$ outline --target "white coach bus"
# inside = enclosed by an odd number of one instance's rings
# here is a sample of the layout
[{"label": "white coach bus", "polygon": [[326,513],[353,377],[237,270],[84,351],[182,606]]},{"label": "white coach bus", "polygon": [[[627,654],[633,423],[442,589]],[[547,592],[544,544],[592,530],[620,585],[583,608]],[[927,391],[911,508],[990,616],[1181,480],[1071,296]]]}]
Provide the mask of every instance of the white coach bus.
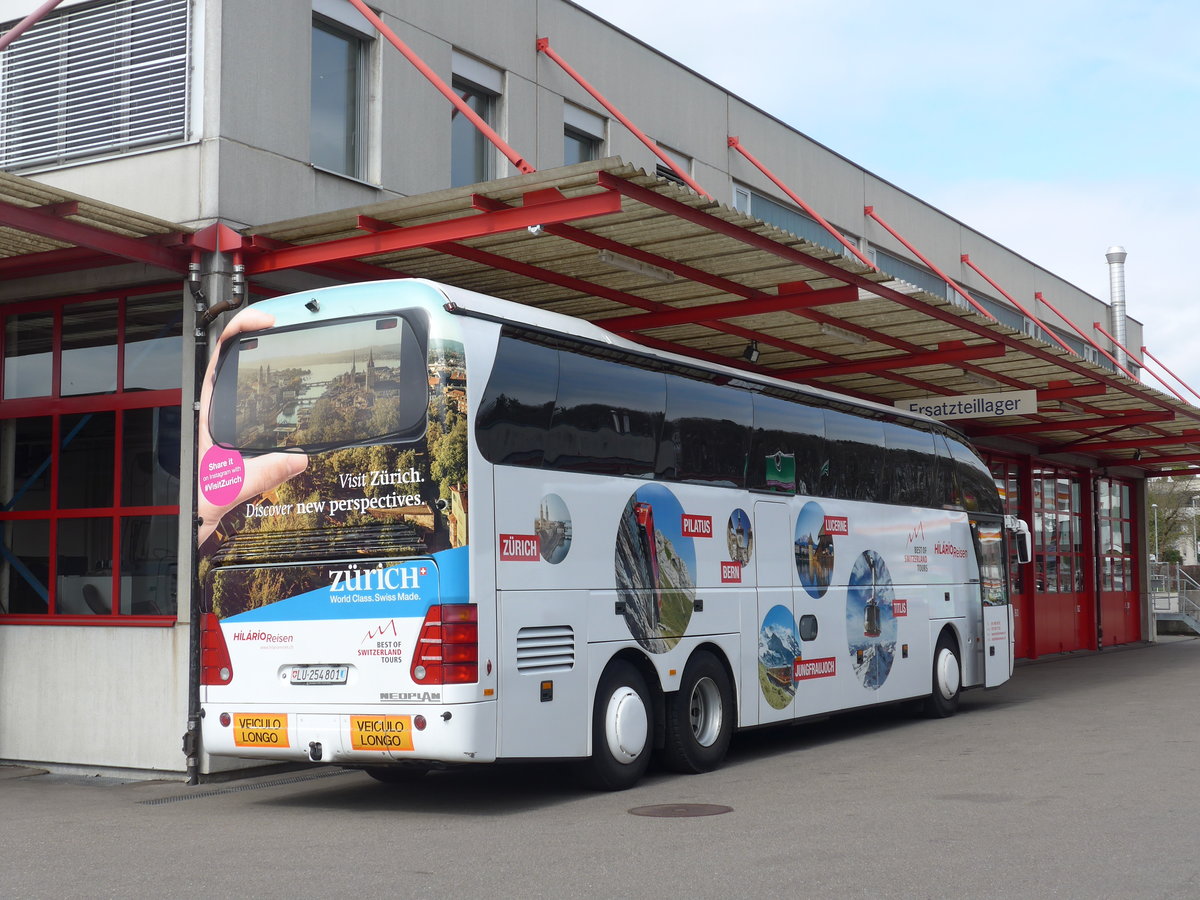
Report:
[{"label": "white coach bus", "polygon": [[654,755],[672,770],[700,773],[721,763],[733,731],[910,699],[938,717],[954,714],[963,688],[1000,685],[1011,676],[1013,657],[1006,528],[1027,556],[1027,528],[1005,517],[990,473],[958,432],[933,420],[772,379],[649,350],[582,321],[418,279],[343,286],[266,300],[242,311],[225,330],[202,391],[199,460],[203,744],[209,754],[361,767],[383,782],[400,780],[441,766],[535,759],[574,760],[594,786],[615,790],[635,784]]}]

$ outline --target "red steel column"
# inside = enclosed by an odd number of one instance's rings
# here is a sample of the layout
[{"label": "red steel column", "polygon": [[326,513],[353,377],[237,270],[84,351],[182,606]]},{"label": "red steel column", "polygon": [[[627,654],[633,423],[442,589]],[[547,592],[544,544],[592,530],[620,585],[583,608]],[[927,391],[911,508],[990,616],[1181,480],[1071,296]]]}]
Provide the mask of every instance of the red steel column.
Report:
[{"label": "red steel column", "polygon": [[441,93],[495,146],[499,149],[520,172],[524,174],[535,171],[534,167],[523,158],[509,145],[473,110],[410,48],[361,0],[349,0],[370,23]]},{"label": "red steel column", "polygon": [[0,38],[0,51],[4,50],[22,34],[35,25],[47,14],[55,8],[63,0],[48,0],[36,10],[32,12]]},{"label": "red steel column", "polygon": [[990,320],[995,321],[995,317],[991,314],[952,279],[922,254],[910,243],[906,240],[885,221],[875,213],[873,206],[868,206],[863,208],[865,214],[877,222],[939,277],[983,316]]},{"label": "red steel column", "polygon": [[768,178],[794,202],[798,205],[830,234],[865,265],[874,270],[878,269],[856,246],[851,243],[833,226],[777,177],[762,163],[742,146],[738,137],[729,135],[727,145],[739,153]]},{"label": "red steel column", "polygon": [[[680,166],[659,148],[657,144],[626,117],[550,47],[548,37],[537,38],[536,48],[557,64],[595,99],[615,118],[647,147],[693,190],[702,196],[712,199]],[[361,2],[361,0],[351,0],[351,2]]]}]

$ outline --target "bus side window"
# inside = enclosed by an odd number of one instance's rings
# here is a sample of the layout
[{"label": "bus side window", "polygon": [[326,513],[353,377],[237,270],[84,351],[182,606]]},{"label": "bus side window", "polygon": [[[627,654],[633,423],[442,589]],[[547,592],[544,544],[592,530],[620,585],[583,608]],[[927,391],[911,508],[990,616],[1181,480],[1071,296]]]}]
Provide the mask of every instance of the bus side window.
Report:
[{"label": "bus side window", "polygon": [[476,418],[476,438],[483,457],[495,464],[541,467],[558,383],[558,352],[551,348],[502,336],[489,382]]},{"label": "bus side window", "polygon": [[954,462],[958,481],[963,498],[962,503],[965,510],[1001,514],[1003,510],[996,491],[994,480],[988,468],[970,447],[952,435],[946,438]]},{"label": "bus side window", "polygon": [[934,437],[932,433],[896,423],[889,422],[884,424],[884,438],[891,478],[887,496],[879,498],[894,504],[930,507],[941,507],[935,481],[936,461]]},{"label": "bus side window", "polygon": [[613,361],[562,351],[559,355],[559,389],[546,446],[545,466],[559,470],[614,475],[653,476],[655,457],[665,402],[665,376],[661,373],[636,368]]},{"label": "bus side window", "polygon": [[825,412],[825,431],[829,458],[828,466],[831,495],[838,499],[871,501],[884,499],[891,491],[884,483],[889,480],[886,468],[886,454],[884,447],[883,423],[878,420],[864,418],[828,408]]},{"label": "bus side window", "polygon": [[823,476],[822,467],[826,460],[824,436],[824,420],[821,408],[768,395],[753,394],[753,424],[748,469],[748,486],[753,490],[805,495],[824,496],[828,479]]},{"label": "bus side window", "polygon": [[935,438],[935,445],[937,454],[935,506],[961,508],[963,504],[963,499],[960,487],[955,463],[952,457],[944,435],[938,434]]},{"label": "bus side window", "polygon": [[751,414],[751,398],[748,392],[669,374],[666,378],[666,415],[657,456],[656,477],[665,480],[700,482],[740,488],[744,486]]}]

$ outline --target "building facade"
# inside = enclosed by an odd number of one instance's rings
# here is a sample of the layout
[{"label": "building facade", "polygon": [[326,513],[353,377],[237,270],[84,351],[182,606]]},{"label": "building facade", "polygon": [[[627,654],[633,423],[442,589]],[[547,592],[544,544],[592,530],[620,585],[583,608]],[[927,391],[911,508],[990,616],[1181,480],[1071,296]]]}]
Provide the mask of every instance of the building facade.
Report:
[{"label": "building facade", "polygon": [[[4,553],[0,574],[0,760],[169,772],[185,768],[180,743],[188,712],[193,466],[191,419],[197,328],[210,337],[187,277],[149,260],[100,259],[64,239],[63,246],[0,259],[5,368],[0,396],[0,472]],[[431,209],[447,191],[518,174],[516,165],[348,0],[66,0],[0,52],[0,167],[34,197],[38,187],[91,199],[151,244],[224,226],[226,235],[403,198],[428,197]],[[614,157],[671,181],[692,181],[721,205],[836,251],[854,252],[894,277],[958,308],[973,302],[1014,334],[1052,344],[1118,378],[1117,367],[1064,322],[1111,322],[1109,305],[1020,256],[565,0],[494,0],[465,15],[457,4],[385,0],[374,5],[411,54],[537,171]],[[1029,657],[1147,639],[1143,470],[1076,449],[1048,448],[1036,430],[991,429],[973,428],[1012,510],[1034,526],[1035,564],[1017,573],[1018,655]],[[281,269],[243,283],[219,235],[192,284],[215,297],[244,287],[251,298],[330,282],[329,273]],[[549,46],[659,145],[658,156],[544,49]],[[33,0],[0,0],[0,34],[32,12]],[[963,394],[991,391],[1000,385],[964,370]],[[1127,346],[1141,347],[1141,324],[1122,322]],[[845,238],[839,247],[814,210]],[[771,163],[757,167],[739,146]],[[886,209],[887,228],[870,211]]]}]

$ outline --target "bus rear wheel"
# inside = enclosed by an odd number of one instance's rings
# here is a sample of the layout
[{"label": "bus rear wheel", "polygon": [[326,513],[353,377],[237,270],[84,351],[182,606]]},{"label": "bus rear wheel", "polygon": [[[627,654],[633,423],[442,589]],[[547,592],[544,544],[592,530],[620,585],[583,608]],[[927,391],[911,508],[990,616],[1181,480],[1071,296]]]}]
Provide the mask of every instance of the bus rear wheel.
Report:
[{"label": "bus rear wheel", "polygon": [[639,671],[629,662],[617,659],[611,662],[602,675],[596,690],[592,723],[592,754],[583,766],[581,774],[584,782],[595,789],[613,791],[624,790],[635,785],[647,769],[652,747],[651,705],[645,680]]},{"label": "bus rear wheel", "polygon": [[931,718],[943,718],[953,716],[958,709],[961,692],[961,663],[955,641],[948,632],[943,632],[939,637],[933,659],[931,692],[924,702],[924,713]]},{"label": "bus rear wheel", "polygon": [[666,696],[665,743],[662,762],[671,770],[686,773],[699,773],[713,770],[723,761],[731,739],[735,717],[732,687],[725,668],[713,654],[702,650],[695,653],[685,666],[679,690]]}]

